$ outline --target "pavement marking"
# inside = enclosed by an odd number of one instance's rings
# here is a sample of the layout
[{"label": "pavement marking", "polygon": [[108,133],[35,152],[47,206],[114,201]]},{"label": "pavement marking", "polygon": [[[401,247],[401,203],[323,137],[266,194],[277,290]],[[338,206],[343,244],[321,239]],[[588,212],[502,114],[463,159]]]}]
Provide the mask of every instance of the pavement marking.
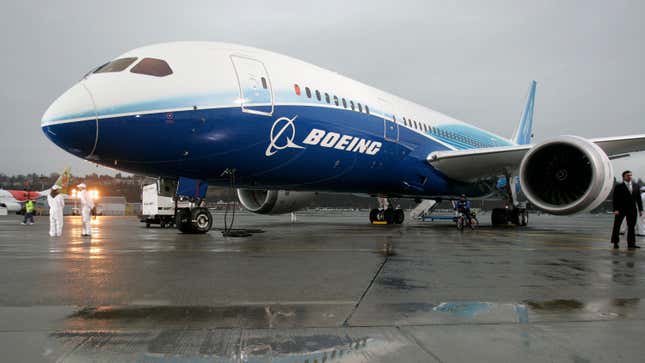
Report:
[{"label": "pavement marking", "polygon": [[356,304],[347,317],[341,326],[347,327],[351,318],[356,311],[370,289],[374,283],[374,282],[382,270],[385,265],[389,260],[391,256],[387,255],[372,278],[370,282],[359,299]]}]

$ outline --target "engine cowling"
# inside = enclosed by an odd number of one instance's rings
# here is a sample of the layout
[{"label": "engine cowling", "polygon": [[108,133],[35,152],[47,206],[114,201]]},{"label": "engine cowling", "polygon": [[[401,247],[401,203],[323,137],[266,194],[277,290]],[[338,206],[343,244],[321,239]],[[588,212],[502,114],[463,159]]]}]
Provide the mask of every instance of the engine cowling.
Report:
[{"label": "engine cowling", "polygon": [[602,149],[595,144],[583,138],[575,136],[562,136],[545,141],[533,147],[524,157],[520,166],[520,182],[522,190],[529,201],[538,208],[550,214],[561,215],[571,214],[583,211],[588,211],[600,205],[608,196],[613,186],[613,169],[608,157]]},{"label": "engine cowling", "polygon": [[281,214],[293,212],[300,210],[308,206],[313,199],[316,193],[312,192],[304,192],[277,190],[265,190],[237,189],[237,195],[242,205],[251,212],[261,214]]}]

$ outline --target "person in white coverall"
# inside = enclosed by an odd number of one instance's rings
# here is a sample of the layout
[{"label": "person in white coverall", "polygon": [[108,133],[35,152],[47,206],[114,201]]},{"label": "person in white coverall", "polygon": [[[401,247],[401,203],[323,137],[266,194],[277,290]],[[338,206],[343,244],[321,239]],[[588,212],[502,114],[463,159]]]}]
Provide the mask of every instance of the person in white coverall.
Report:
[{"label": "person in white coverall", "polygon": [[77,195],[80,201],[81,205],[82,229],[82,236],[91,236],[91,212],[94,207],[94,203],[89,192],[86,189],[86,184],[82,183],[77,186],[80,190]]},{"label": "person in white coverall", "polygon": [[63,212],[65,203],[63,195],[59,193],[60,188],[58,185],[54,185],[51,189],[49,194],[47,195],[47,199],[49,207],[50,227],[49,235],[53,237],[62,235],[63,225]]}]

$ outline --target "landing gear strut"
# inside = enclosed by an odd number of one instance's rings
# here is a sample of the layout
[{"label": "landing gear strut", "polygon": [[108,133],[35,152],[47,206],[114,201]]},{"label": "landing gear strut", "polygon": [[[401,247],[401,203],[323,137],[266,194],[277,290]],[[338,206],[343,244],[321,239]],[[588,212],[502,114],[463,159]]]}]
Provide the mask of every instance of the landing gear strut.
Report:
[{"label": "landing gear strut", "polygon": [[511,185],[513,179],[509,173],[505,174],[506,182],[506,202],[507,208],[493,208],[491,216],[491,221],[493,226],[499,226],[512,224],[518,226],[527,226],[529,218],[525,203],[515,203],[514,189]]},{"label": "landing gear strut", "polygon": [[378,198],[380,208],[375,208],[370,210],[369,219],[371,224],[403,224],[405,217],[404,211],[400,207],[394,208],[389,202],[387,198]]}]

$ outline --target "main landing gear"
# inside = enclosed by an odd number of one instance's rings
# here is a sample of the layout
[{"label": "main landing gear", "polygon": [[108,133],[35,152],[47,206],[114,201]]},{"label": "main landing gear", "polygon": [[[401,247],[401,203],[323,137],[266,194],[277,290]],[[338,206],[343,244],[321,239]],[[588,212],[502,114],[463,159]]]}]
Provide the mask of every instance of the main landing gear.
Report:
[{"label": "main landing gear", "polygon": [[492,210],[491,221],[493,226],[501,226],[510,224],[520,226],[527,226],[529,217],[527,209],[519,207],[514,207],[510,208],[496,208]]},{"label": "main landing gear", "polygon": [[375,208],[370,210],[369,219],[371,224],[403,224],[405,217],[404,211],[400,207],[394,208],[389,202],[387,198],[379,198],[379,208]]}]

